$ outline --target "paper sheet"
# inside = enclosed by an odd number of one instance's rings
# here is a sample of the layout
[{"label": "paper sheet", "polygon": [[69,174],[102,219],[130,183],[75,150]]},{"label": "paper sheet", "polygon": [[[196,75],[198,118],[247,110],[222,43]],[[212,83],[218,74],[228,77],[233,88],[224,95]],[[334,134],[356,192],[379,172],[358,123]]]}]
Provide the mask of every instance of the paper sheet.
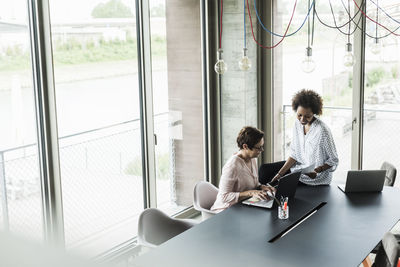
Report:
[{"label": "paper sheet", "polygon": [[310,173],[314,171],[315,167],[315,163],[314,163],[310,165],[305,167],[298,170],[297,171],[301,172],[303,174]]}]

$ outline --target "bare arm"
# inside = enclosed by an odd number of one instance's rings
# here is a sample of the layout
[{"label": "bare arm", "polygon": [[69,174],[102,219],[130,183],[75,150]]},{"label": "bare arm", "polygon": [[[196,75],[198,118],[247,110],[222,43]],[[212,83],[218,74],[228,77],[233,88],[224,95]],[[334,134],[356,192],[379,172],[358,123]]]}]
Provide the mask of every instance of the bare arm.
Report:
[{"label": "bare arm", "polygon": [[280,179],[296,162],[297,161],[292,158],[293,157],[289,157],[286,161],[284,165],[282,167],[274,177],[271,181],[272,182],[273,182]]}]

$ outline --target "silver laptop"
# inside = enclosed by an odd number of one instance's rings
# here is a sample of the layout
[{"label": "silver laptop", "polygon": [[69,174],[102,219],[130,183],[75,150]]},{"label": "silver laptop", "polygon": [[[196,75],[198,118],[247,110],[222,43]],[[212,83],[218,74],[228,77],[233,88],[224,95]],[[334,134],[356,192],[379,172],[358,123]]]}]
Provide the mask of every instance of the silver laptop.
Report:
[{"label": "silver laptop", "polygon": [[357,192],[378,192],[382,191],[384,185],[386,170],[360,170],[356,171],[348,171],[346,183],[345,185],[338,185],[339,189],[346,193]]},{"label": "silver laptop", "polygon": [[[294,172],[296,173],[291,173],[286,175],[280,179],[277,188],[275,195],[275,196],[279,201],[281,197],[281,196],[288,197],[291,199],[294,197],[299,179],[301,174],[300,172]],[[273,199],[269,200],[263,200],[250,198],[250,199],[245,200],[241,203],[248,205],[266,208],[271,209],[269,208],[273,208],[274,204],[274,200]]]}]

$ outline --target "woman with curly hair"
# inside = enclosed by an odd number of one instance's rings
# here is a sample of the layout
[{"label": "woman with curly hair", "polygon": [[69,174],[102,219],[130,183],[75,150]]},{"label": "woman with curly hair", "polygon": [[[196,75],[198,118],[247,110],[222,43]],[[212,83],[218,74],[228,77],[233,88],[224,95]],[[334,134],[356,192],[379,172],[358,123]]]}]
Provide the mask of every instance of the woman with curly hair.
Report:
[{"label": "woman with curly hair", "polygon": [[301,175],[300,182],[309,185],[327,185],[331,183],[332,177],[332,172],[335,171],[339,161],[334,141],[329,127],[322,121],[317,116],[322,114],[323,101],[319,94],[311,90],[303,89],[295,94],[292,100],[292,109],[296,112],[297,118],[293,130],[293,136],[290,148],[290,157],[285,161],[261,165],[259,172],[259,179],[261,183],[274,182],[289,172],[294,172],[307,166],[315,164],[315,168],[312,172]]},{"label": "woman with curly hair", "polygon": [[257,165],[256,159],[264,149],[264,133],[256,128],[248,126],[241,129],[237,137],[237,144],[239,151],[231,156],[223,168],[221,178],[219,184],[219,190],[216,201],[210,209],[214,211],[222,211],[239,202],[247,198],[253,197],[261,199],[270,199],[267,195],[267,191],[272,192],[276,191],[273,187],[260,184],[258,180]]}]

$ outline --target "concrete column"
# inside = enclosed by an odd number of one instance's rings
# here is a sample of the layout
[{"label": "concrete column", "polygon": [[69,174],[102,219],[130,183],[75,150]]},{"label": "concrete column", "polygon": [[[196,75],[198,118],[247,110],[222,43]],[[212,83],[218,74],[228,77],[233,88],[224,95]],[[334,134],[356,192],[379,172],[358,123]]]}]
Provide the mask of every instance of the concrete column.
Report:
[{"label": "concrete column", "polygon": [[200,0],[167,0],[166,5],[167,56],[168,64],[168,84],[169,92],[168,96],[169,110],[181,112],[182,116],[182,140],[174,140],[175,160],[174,167],[175,187],[177,204],[187,206],[193,204],[193,189],[196,182],[204,178],[203,135],[202,82],[201,39],[200,10]]}]

